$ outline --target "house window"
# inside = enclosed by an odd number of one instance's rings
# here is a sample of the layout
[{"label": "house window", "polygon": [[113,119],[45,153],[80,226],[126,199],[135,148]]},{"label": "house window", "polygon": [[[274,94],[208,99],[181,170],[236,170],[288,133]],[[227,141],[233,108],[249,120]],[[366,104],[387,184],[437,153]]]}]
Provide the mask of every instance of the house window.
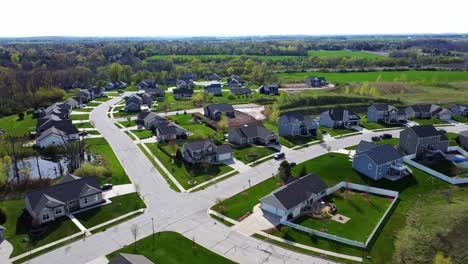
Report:
[{"label": "house window", "polygon": [[58,214],[62,214],[62,208],[56,208],[55,210],[55,214],[58,215]]},{"label": "house window", "polygon": [[43,220],[44,221],[50,219],[50,218],[49,214],[43,214],[43,218],[42,216]]},{"label": "house window", "polygon": [[370,162],[368,165],[368,169],[371,170],[372,168],[372,164]]},{"label": "house window", "polygon": [[84,204],[87,204],[88,202],[88,198],[86,196],[84,199]]}]

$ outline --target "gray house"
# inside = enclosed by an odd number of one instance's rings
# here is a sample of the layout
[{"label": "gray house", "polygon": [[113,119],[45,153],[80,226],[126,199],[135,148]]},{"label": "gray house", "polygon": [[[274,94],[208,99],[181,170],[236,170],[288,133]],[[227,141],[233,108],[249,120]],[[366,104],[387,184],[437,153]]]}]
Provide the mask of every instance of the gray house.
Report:
[{"label": "gray house", "polygon": [[230,128],[228,135],[228,140],[230,143],[238,145],[255,144],[263,145],[276,144],[278,143],[278,136],[272,131],[267,129],[260,125],[246,125],[236,128]]},{"label": "gray house", "polygon": [[228,77],[227,84],[229,87],[234,88],[241,87],[244,81],[242,77],[237,75],[230,75],[232,76]]},{"label": "gray house", "polygon": [[137,112],[141,110],[141,106],[143,105],[143,98],[138,95],[133,95],[125,99],[125,111],[130,112]]},{"label": "gray house", "polygon": [[103,96],[104,94],[104,92],[105,88],[103,87],[93,87],[89,89],[92,98],[98,98]]},{"label": "gray house", "polygon": [[322,126],[332,128],[351,128],[354,126],[359,126],[361,118],[356,114],[350,110],[339,107],[334,109],[325,111],[320,114],[319,119],[319,125]]},{"label": "gray house", "polygon": [[311,76],[306,79],[306,84],[312,87],[321,87],[326,85],[327,83],[325,78],[323,77],[315,76]]},{"label": "gray house", "polygon": [[357,147],[355,156],[354,156],[352,165],[353,169],[366,176],[374,180],[378,180],[384,178],[391,180],[396,180],[408,175],[412,172],[408,167],[404,165],[402,156],[392,145],[386,144],[382,144],[380,145],[365,141],[361,141]]},{"label": "gray house", "polygon": [[186,82],[195,81],[197,79],[197,75],[196,74],[191,72],[186,72],[188,73],[184,73],[180,78],[180,79],[185,81]]},{"label": "gray house", "polygon": [[294,219],[300,216],[303,212],[308,210],[317,211],[321,209],[320,203],[321,199],[327,195],[328,186],[322,181],[318,175],[314,174],[309,174],[298,179],[274,191],[268,195],[260,199],[260,208],[264,211],[280,217],[281,221]]},{"label": "gray house", "polygon": [[317,135],[317,130],[319,126],[317,121],[298,112],[292,113],[287,113],[280,116],[279,121],[279,126],[278,130],[279,132],[279,136],[292,136],[290,137],[299,136],[313,136]]},{"label": "gray house", "polygon": [[193,95],[193,89],[189,88],[175,88],[177,89],[173,89],[173,95],[176,100],[191,99]]},{"label": "gray house", "polygon": [[70,98],[68,99],[64,101],[63,100],[63,104],[69,105],[71,109],[76,109],[80,107],[80,105],[79,101],[74,98]]},{"label": "gray house", "polygon": [[389,124],[393,124],[401,122],[405,120],[406,120],[406,115],[404,111],[400,111],[394,106],[389,104],[381,103],[379,104],[374,104],[368,107],[367,116],[367,121],[369,122],[373,122]]},{"label": "gray house", "polygon": [[209,118],[213,120],[218,121],[221,119],[222,115],[225,115],[230,118],[234,118],[235,116],[235,111],[232,105],[225,103],[215,103],[217,104],[212,104],[205,107],[204,108],[204,115]]},{"label": "gray house", "polygon": [[447,152],[448,144],[449,140],[442,131],[437,130],[431,125],[424,125],[422,126],[416,126],[410,127],[400,132],[400,137],[399,148],[403,151],[408,154],[416,154],[417,159],[418,158],[434,154],[440,152]]},{"label": "gray house", "polygon": [[218,74],[214,73],[212,73],[206,76],[205,77],[206,80],[213,81],[220,81],[221,79],[221,78]]},{"label": "gray house", "polygon": [[244,88],[231,88],[230,91],[233,95],[240,96],[244,95],[247,96],[251,96],[252,94],[252,90],[248,88],[242,87]]},{"label": "gray house", "polygon": [[436,117],[443,120],[447,120],[451,119],[451,117],[452,113],[447,109],[443,108],[438,105],[432,104],[418,104],[420,105],[416,105],[410,106],[405,109],[406,115],[408,119],[429,119],[435,117]]},{"label": "gray house", "polygon": [[111,260],[108,264],[154,264],[154,263],[142,255],[130,254],[122,253],[120,253],[113,258]]},{"label": "gray house", "polygon": [[216,96],[222,96],[222,93],[221,84],[210,84],[204,87],[205,91]]},{"label": "gray house", "polygon": [[87,103],[93,99],[92,95],[90,91],[86,89],[81,89],[77,94],[77,96],[82,104]]},{"label": "gray house", "polygon": [[147,110],[139,113],[137,117],[137,125],[142,126],[148,129],[153,129],[158,126],[162,126],[160,125],[164,123],[169,123],[169,120],[156,114],[155,112],[147,111]]},{"label": "gray house", "polygon": [[62,179],[59,183],[37,190],[27,192],[25,195],[25,208],[29,213],[37,224],[41,224],[52,221],[71,212],[79,210],[104,202],[102,195],[102,192],[99,187],[96,177],[89,177],[81,178],[77,176],[69,174]]},{"label": "gray house", "polygon": [[106,91],[109,90],[119,89],[123,89],[127,87],[128,86],[127,83],[126,83],[122,81],[113,81],[115,82],[110,82],[105,85],[104,87]]},{"label": "gray house", "polygon": [[232,159],[232,150],[231,146],[227,144],[223,144],[218,146],[210,139],[201,140],[185,143],[182,147],[182,155],[184,160],[189,163],[199,163],[204,162],[213,163],[217,163],[225,161]]},{"label": "gray house", "polygon": [[461,131],[458,136],[457,139],[460,144],[464,149],[468,150],[468,130],[466,131]]},{"label": "gray house", "polygon": [[457,104],[452,106],[448,109],[455,115],[468,116],[468,104]]},{"label": "gray house", "polygon": [[279,93],[279,85],[277,84],[265,84],[267,85],[262,85],[258,90],[259,93],[269,95],[278,95]]},{"label": "gray house", "polygon": [[139,83],[137,85],[137,89],[139,90],[143,90],[155,88],[160,88],[156,81],[154,80],[146,79],[148,80],[143,80]]}]

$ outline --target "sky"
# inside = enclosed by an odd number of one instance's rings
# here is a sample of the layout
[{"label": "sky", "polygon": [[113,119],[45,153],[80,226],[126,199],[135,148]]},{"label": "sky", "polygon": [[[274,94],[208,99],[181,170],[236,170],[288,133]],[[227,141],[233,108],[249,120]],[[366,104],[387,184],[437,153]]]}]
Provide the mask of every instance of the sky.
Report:
[{"label": "sky", "polygon": [[256,35],[329,35],[384,34],[451,33],[468,33],[468,0],[300,0],[168,0],[164,1],[154,0],[0,0],[0,37],[49,36],[112,36],[116,37],[135,36],[151,37],[178,36],[233,36]]}]

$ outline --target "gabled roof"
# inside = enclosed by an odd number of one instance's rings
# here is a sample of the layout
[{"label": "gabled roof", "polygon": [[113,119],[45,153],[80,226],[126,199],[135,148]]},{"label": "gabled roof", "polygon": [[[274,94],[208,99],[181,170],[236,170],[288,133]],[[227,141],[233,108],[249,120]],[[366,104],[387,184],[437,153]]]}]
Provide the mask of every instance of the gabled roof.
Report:
[{"label": "gabled roof", "polygon": [[200,140],[189,142],[184,144],[184,148],[187,149],[194,151],[205,149],[208,145],[212,144],[215,145],[215,144],[211,138],[207,138],[209,139]]},{"label": "gabled roof", "polygon": [[[445,135],[443,133],[443,132],[437,130],[434,126],[430,125],[422,125],[420,126],[413,126],[406,129],[408,130],[412,130],[419,138],[432,137],[437,136],[444,136],[445,139],[446,139]],[[441,137],[441,141],[442,140],[444,139]]]},{"label": "gabled roof", "polygon": [[225,113],[228,112],[234,112],[234,109],[232,105],[225,103],[215,103],[217,104],[213,104],[206,106],[206,108],[210,113],[219,112]]},{"label": "gabled roof", "polygon": [[231,145],[227,144],[222,144],[217,146],[217,153],[220,154],[231,153],[233,151]]},{"label": "gabled roof", "polygon": [[236,128],[232,128],[229,132],[230,133],[236,133],[240,135],[242,137],[253,138],[258,137],[265,138],[275,133],[273,131],[269,130],[264,127],[260,125],[244,125],[244,126]]},{"label": "gabled roof", "polygon": [[144,256],[142,255],[128,254],[124,253],[120,253],[112,259],[108,264],[153,264],[153,262],[152,262]]},{"label": "gabled roof", "polygon": [[361,140],[357,146],[356,150],[359,152],[366,151],[376,147],[380,145],[376,144],[374,144],[374,143],[362,140]]},{"label": "gabled roof", "polygon": [[177,130],[175,126],[167,125],[166,126],[162,126],[158,127],[159,133],[162,135],[173,135],[177,134]]},{"label": "gabled roof", "polygon": [[64,132],[58,129],[54,126],[51,127],[42,132],[36,137],[36,141],[40,141],[51,135],[57,135],[64,138],[64,140],[67,139],[67,134]]},{"label": "gabled roof", "polygon": [[290,123],[292,122],[303,121],[305,120],[305,116],[302,113],[298,112],[291,112],[282,114]]},{"label": "gabled roof", "polygon": [[332,120],[339,121],[344,121],[344,117],[346,112],[348,113],[348,116],[350,120],[359,120],[360,118],[358,115],[351,111],[347,109],[340,107],[326,111]]},{"label": "gabled roof", "polygon": [[173,94],[188,94],[192,95],[193,93],[193,89],[187,88],[175,88],[177,89],[173,89]]},{"label": "gabled roof", "polygon": [[[402,156],[392,145],[388,144],[383,144],[379,145],[368,142],[369,144],[363,144],[366,145],[366,148],[369,147],[367,150],[363,150],[362,148],[357,152],[356,156],[362,155],[366,155],[373,161],[378,165],[380,165],[394,161],[402,158]],[[361,144],[362,143],[367,141],[361,141],[360,146]],[[370,145],[371,144],[375,146],[371,147],[370,147]]]},{"label": "gabled roof", "polygon": [[372,104],[374,105],[371,105],[375,107],[377,111],[388,111],[397,110],[396,107],[395,107],[392,105],[384,103],[380,103],[376,104]]},{"label": "gabled roof", "polygon": [[249,94],[252,93],[252,90],[248,88],[244,88],[246,87],[242,88],[231,88],[230,90],[232,94],[237,95]]},{"label": "gabled roof", "polygon": [[440,108],[440,106],[433,104],[417,104],[419,105],[414,105],[409,107],[413,109],[413,111],[417,112],[428,113],[432,113],[436,111]]},{"label": "gabled roof", "polygon": [[[261,201],[270,201],[275,202],[275,197],[283,209],[289,210],[293,208],[299,204],[309,199],[312,194],[318,194],[323,191],[329,188],[321,179],[318,175],[313,173],[302,177],[288,184],[273,192],[269,195],[261,199]],[[273,197],[267,197],[269,196],[275,196]]]},{"label": "gabled roof", "polygon": [[212,88],[217,89],[221,89],[221,84],[213,83],[208,85],[207,86],[206,84],[205,89],[214,89]]}]

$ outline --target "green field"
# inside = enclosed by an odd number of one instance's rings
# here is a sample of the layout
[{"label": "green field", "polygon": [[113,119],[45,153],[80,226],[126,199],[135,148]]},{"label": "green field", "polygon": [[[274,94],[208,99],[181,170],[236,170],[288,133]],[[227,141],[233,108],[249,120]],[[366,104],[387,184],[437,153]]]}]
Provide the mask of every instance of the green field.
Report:
[{"label": "green field", "polygon": [[[317,140],[317,138],[313,136],[304,136],[290,137],[286,137],[280,136],[279,139],[279,143],[284,146],[290,148],[297,146],[306,144],[311,142]],[[273,121],[263,121],[263,124],[265,128],[269,129],[278,134],[278,123]]]},{"label": "green field", "polygon": [[378,81],[383,82],[410,82],[433,83],[445,83],[461,81],[468,81],[468,71],[413,71],[386,71],[364,72],[329,73],[327,72],[307,72],[285,73],[281,73],[277,74],[278,79],[283,83],[296,82],[303,82],[307,76],[322,76],[326,78],[328,82],[335,83],[342,83],[347,82],[351,83],[356,82],[374,82]]},{"label": "green field", "polygon": [[27,114],[25,113],[24,119],[20,121],[18,115],[13,115],[7,116],[0,118],[0,129],[2,129],[6,134],[11,135],[20,135],[29,134],[29,132],[31,132],[35,130],[37,123],[37,119],[33,118],[33,114]]},{"label": "green field", "polygon": [[132,127],[137,125],[136,122],[136,120],[129,120],[131,121],[125,120],[127,121],[120,122],[118,123],[124,126],[125,127]]},{"label": "green field", "polygon": [[308,56],[327,57],[346,57],[364,59],[378,59],[385,58],[385,56],[380,55],[368,52],[362,51],[339,50],[338,50],[309,50],[308,52]]},{"label": "green field", "polygon": [[277,150],[272,148],[266,147],[261,147],[253,145],[245,145],[247,146],[242,146],[234,148],[234,157],[239,160],[246,164],[257,160],[275,153],[277,152]]},{"label": "green field", "polygon": [[191,140],[205,139],[209,137],[218,137],[220,138],[224,135],[220,132],[218,133],[217,131],[207,126],[203,123],[196,123],[192,122],[193,118],[191,114],[180,114],[178,115],[168,116],[168,119],[172,120],[185,129],[190,133],[193,133],[188,138],[188,140],[193,141]]},{"label": "green field", "polygon": [[89,120],[89,114],[72,114],[74,115],[70,115],[70,119],[73,120]]},{"label": "green field", "polygon": [[192,240],[185,237],[178,233],[166,231],[157,233],[154,236],[154,250],[153,247],[153,238],[151,235],[140,240],[139,240],[134,244],[127,245],[117,251],[113,252],[106,256],[110,260],[119,253],[139,254],[144,256],[154,263],[163,264],[177,264],[181,263],[204,264],[212,263],[221,264],[235,263],[203,247],[196,243],[196,240]]},{"label": "green field", "polygon": [[99,178],[100,183],[111,183],[115,185],[121,184],[125,184],[130,183],[130,181],[127,175],[114,152],[107,141],[103,138],[94,138],[92,139],[86,139],[85,142],[89,150],[101,156],[105,159],[105,167],[111,171],[112,175],[110,179],[104,178]]},{"label": "green field", "polygon": [[79,129],[82,128],[94,128],[94,126],[89,122],[84,122],[82,123],[78,123],[74,124],[75,127]]},{"label": "green field", "polygon": [[177,62],[186,62],[191,61],[194,59],[198,59],[203,62],[218,61],[222,61],[229,60],[242,57],[247,59],[262,60],[260,61],[267,60],[283,60],[303,58],[308,58],[305,56],[273,56],[265,55],[267,56],[255,55],[236,55],[220,54],[215,55],[153,55],[145,60],[164,60],[171,59]]},{"label": "green field", "polygon": [[141,129],[137,130],[132,130],[130,131],[140,139],[144,139],[149,138],[153,136],[153,134],[151,130],[144,129]]}]

